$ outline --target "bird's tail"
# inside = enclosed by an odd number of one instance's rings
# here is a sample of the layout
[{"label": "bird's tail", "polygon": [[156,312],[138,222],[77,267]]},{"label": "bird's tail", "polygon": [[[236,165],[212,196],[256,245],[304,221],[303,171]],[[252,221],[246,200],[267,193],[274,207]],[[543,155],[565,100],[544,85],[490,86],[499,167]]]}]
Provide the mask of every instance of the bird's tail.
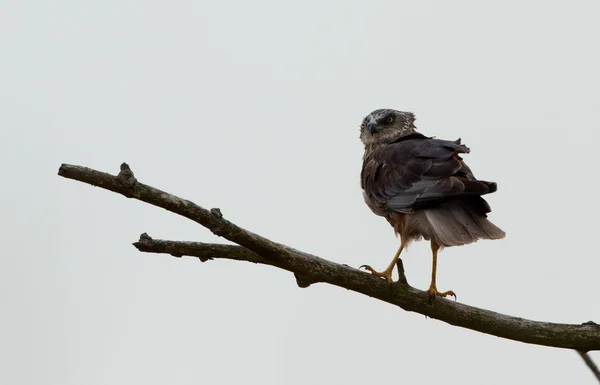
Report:
[{"label": "bird's tail", "polygon": [[486,213],[490,211],[489,207],[483,198],[477,196],[466,200],[457,200],[446,203],[433,209],[428,209],[424,210],[432,231],[433,239],[441,246],[445,247],[462,245],[475,242],[480,239],[500,239],[505,237],[505,232],[488,220]]}]

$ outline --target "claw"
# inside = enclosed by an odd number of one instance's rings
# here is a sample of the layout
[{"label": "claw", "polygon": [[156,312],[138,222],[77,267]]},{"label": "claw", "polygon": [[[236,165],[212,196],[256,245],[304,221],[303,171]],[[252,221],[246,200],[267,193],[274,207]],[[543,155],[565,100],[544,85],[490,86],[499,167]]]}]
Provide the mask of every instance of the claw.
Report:
[{"label": "claw", "polygon": [[360,265],[359,269],[363,268],[371,273],[371,275],[382,278],[385,278],[388,283],[392,283],[393,282],[392,277],[392,270],[388,269],[382,272],[379,272],[373,269],[371,266],[367,265]]},{"label": "claw", "polygon": [[364,268],[366,270],[372,273],[376,273],[376,271],[369,265],[362,265],[358,268],[359,270]]},{"label": "claw", "polygon": [[430,287],[427,291],[432,298],[433,301],[437,295],[437,297],[441,297],[443,298],[449,296],[453,296],[456,302],[457,297],[455,293],[451,290],[449,290],[445,292],[440,292],[434,287]]}]

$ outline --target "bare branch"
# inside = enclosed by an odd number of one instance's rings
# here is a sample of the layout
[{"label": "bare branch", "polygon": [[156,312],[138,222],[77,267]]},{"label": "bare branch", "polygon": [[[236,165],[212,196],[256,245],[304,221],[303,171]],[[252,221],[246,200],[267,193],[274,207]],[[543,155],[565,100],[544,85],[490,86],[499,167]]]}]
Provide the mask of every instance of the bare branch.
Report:
[{"label": "bare branch", "polygon": [[585,363],[592,372],[598,381],[599,383],[600,381],[600,371],[591,358],[587,352],[580,351],[576,352],[579,354]]},{"label": "bare branch", "polygon": [[144,233],[140,237],[139,241],[132,244],[140,251],[150,253],[160,253],[169,254],[178,258],[185,256],[198,257],[201,262],[216,259],[227,259],[257,263],[268,265],[270,264],[268,259],[264,258],[252,251],[241,246],[209,243],[173,241],[156,239],[151,238],[148,234]]},{"label": "bare branch", "polygon": [[122,165],[120,174],[116,176],[83,167],[63,164],[59,170],[59,175],[106,189],[165,209],[195,221],[215,233],[241,246],[220,245],[200,243],[155,240],[143,235],[135,245],[142,251],[164,253],[178,256],[191,255],[204,260],[222,258],[246,261],[274,266],[293,272],[300,287],[306,287],[314,283],[322,282],[345,288],[395,305],[405,310],[416,312],[458,326],[500,337],[527,343],[585,351],[600,350],[600,326],[592,324],[574,325],[532,321],[470,306],[441,298],[432,301],[427,293],[400,282],[391,284],[349,266],[335,263],[272,241],[244,229],[226,220],[218,209],[207,210],[189,201],[138,182],[127,165]]}]

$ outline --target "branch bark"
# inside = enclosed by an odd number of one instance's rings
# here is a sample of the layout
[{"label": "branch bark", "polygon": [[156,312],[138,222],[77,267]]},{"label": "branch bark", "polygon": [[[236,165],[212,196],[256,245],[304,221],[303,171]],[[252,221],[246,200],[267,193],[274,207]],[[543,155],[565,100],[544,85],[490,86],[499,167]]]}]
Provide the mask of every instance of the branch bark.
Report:
[{"label": "branch bark", "polygon": [[115,176],[84,167],[64,164],[60,168],[58,174],[63,177],[79,181],[157,206],[192,220],[209,229],[216,234],[240,246],[155,240],[144,234],[134,245],[142,252],[165,253],[177,256],[193,256],[205,260],[221,258],[246,261],[274,266],[294,273],[299,286],[304,287],[321,282],[334,285],[372,297],[397,306],[407,311],[411,311],[455,325],[488,334],[521,342],[583,351],[600,350],[600,326],[592,323],[580,324],[563,324],[534,321],[506,315],[440,298],[433,301],[426,292],[416,289],[403,282],[390,283],[352,267],[332,262],[273,241],[244,229],[225,219],[219,209],[206,209],[191,202],[137,181],[128,165],[123,163],[119,174]]}]

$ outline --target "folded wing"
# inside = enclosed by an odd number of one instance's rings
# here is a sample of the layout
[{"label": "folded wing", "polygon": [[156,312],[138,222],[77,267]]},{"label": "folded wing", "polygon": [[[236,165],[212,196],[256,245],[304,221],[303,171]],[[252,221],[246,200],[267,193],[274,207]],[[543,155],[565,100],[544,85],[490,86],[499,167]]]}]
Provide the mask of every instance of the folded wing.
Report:
[{"label": "folded wing", "polygon": [[417,210],[435,207],[458,198],[475,206],[483,215],[490,211],[489,205],[479,196],[497,191],[496,183],[477,180],[459,154],[469,152],[469,148],[461,144],[460,140],[450,141],[428,138],[420,134],[414,134],[376,150],[365,159],[361,177],[362,186],[369,198],[381,208],[403,213],[409,213]]}]

